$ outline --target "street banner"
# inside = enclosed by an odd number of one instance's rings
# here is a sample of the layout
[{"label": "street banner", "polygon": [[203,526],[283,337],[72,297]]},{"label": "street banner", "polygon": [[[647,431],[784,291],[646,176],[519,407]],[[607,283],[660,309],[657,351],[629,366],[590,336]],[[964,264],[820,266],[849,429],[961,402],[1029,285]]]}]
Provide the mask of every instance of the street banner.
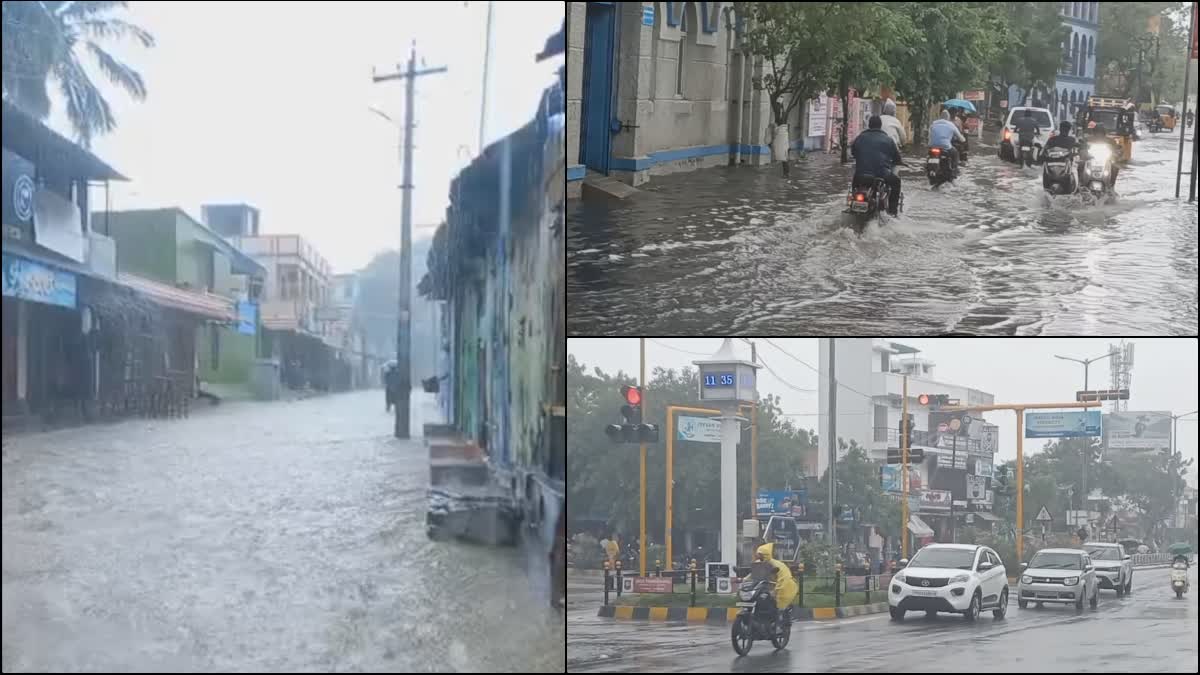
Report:
[{"label": "street banner", "polygon": [[676,440],[721,443],[721,421],[716,419],[685,416],[680,416],[677,421]]},{"label": "street banner", "polygon": [[1106,447],[1112,449],[1151,450],[1159,450],[1168,448],[1170,444],[1171,420],[1169,412],[1158,411],[1148,412],[1115,412],[1104,415],[1103,427],[1105,434]]},{"label": "street banner", "polygon": [[968,101],[981,101],[985,100],[985,91],[981,88],[976,90],[967,90],[963,91],[961,98]]},{"label": "street banner", "polygon": [[760,489],[756,499],[756,516],[763,517],[775,515],[795,517],[805,517],[807,510],[806,490],[778,491],[772,491]]},{"label": "street banner", "polygon": [[622,592],[647,593],[673,593],[673,579],[670,577],[623,577],[623,584],[628,584]]},{"label": "street banner", "polygon": [[973,501],[982,501],[986,495],[986,477],[977,475],[967,475],[967,498]]},{"label": "street banner", "polygon": [[1099,410],[1050,412],[1028,412],[1025,416],[1025,438],[1057,438],[1080,437],[1097,437],[1101,435],[1101,414]]},{"label": "street banner", "polygon": [[929,510],[948,510],[951,504],[952,494],[950,490],[925,490],[920,493],[920,506],[922,512]]}]

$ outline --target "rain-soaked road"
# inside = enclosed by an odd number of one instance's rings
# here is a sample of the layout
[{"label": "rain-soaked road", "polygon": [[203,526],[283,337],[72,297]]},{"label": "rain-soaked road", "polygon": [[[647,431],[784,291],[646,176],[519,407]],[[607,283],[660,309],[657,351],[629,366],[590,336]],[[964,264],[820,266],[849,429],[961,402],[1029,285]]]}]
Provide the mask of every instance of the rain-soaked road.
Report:
[{"label": "rain-soaked road", "polygon": [[[905,158],[914,168],[901,170],[906,206],[900,217],[857,234],[841,214],[852,165],[841,166],[825,153],[794,163],[791,178],[783,179],[779,165],[759,168],[717,168],[654,178],[642,193],[620,203],[573,199],[568,208],[568,254],[569,330],[571,334],[864,334],[961,332],[1004,335],[1196,334],[1197,330],[1197,205],[1186,203],[1186,176],[1181,201],[1173,199],[1178,135],[1163,133],[1136,143],[1132,161],[1119,175],[1115,204],[1086,206],[1075,197],[1059,198],[1052,206],[1042,192],[1039,167],[1024,169],[997,159],[994,147],[973,143],[971,159],[958,183],[931,191],[915,156]],[[1193,150],[1189,139],[1184,162]]]},{"label": "rain-soaked road", "polygon": [[[420,440],[394,440],[381,391],[375,389],[292,402],[238,403],[198,410],[187,420],[145,420],[5,438],[3,456],[3,671],[88,671],[143,672],[186,671],[563,672],[563,617],[531,588],[522,551],[428,541],[424,528],[428,454]],[[427,395],[416,393],[413,429],[420,430],[436,408]]]},{"label": "rain-soaked road", "polygon": [[[1067,672],[1198,672],[1198,621],[1195,566],[1191,569],[1192,592],[1177,600],[1168,585],[1167,567],[1135,571],[1133,594],[1118,599],[1114,591],[1102,591],[1096,610],[1053,605],[1020,609],[1011,601],[1005,620],[997,620],[987,611],[973,624],[966,624],[961,616],[950,614],[929,619],[911,612],[903,623],[892,622],[886,613],[833,621],[795,623],[788,647],[776,653],[769,643],[755,643],[749,655],[738,659],[730,644],[729,627],[649,622],[616,622],[595,617],[598,601],[576,604],[568,614],[567,672],[857,672],[880,673],[977,672],[1056,673]],[[573,586],[585,584],[584,580],[569,581],[568,602]]]}]

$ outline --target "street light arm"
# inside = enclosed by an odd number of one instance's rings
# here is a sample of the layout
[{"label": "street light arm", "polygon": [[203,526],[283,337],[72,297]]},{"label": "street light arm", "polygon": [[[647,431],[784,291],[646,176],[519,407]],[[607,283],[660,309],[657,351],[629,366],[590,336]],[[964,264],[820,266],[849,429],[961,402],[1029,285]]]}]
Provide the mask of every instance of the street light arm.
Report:
[{"label": "street light arm", "polygon": [[1064,356],[1058,355],[1054,355],[1055,358],[1072,361],[1080,363],[1084,363],[1086,366],[1086,362],[1080,359]]}]

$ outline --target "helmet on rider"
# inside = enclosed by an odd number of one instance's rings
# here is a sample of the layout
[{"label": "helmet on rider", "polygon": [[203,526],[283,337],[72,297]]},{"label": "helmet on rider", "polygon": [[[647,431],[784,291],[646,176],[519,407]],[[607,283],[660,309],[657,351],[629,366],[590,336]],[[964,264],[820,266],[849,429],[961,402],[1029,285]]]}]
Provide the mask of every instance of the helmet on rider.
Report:
[{"label": "helmet on rider", "polygon": [[1064,136],[1069,135],[1072,126],[1070,122],[1065,120],[1060,123],[1059,130],[1059,134]]}]

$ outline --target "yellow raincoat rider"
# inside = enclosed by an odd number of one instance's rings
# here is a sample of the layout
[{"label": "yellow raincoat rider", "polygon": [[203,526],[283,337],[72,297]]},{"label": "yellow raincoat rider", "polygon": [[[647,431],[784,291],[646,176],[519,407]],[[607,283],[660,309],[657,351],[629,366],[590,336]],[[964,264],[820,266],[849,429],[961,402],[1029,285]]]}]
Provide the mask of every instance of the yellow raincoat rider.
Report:
[{"label": "yellow raincoat rider", "polygon": [[784,609],[794,602],[798,591],[798,585],[786,564],[773,558],[773,552],[774,542],[763,544],[757,548],[755,559],[769,563],[777,572],[776,576],[775,597],[777,608]]}]

